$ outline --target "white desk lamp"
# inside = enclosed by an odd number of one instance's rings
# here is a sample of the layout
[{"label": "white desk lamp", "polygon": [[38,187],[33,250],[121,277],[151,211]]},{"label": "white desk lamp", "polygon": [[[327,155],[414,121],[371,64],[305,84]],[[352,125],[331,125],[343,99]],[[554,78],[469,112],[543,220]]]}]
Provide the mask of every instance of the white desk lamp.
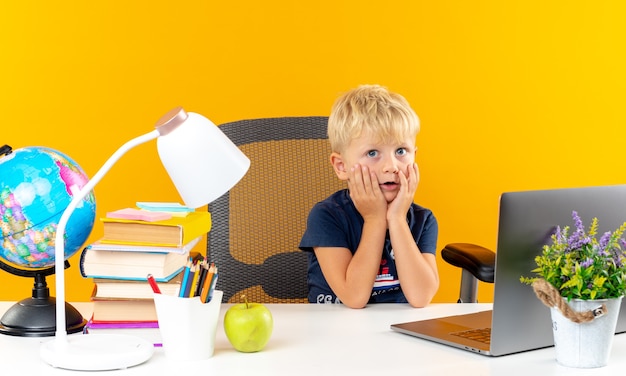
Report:
[{"label": "white desk lamp", "polygon": [[66,330],[64,260],[64,238],[66,225],[73,212],[84,198],[111,168],[128,150],[156,138],[160,159],[186,205],[195,208],[208,204],[227,192],[244,176],[250,165],[249,159],[210,121],[199,114],[187,113],[180,107],[170,111],[157,122],[155,130],[131,140],[123,145],[111,156],[94,176],[79,192],[75,193],[72,200],[61,216],[56,232],[55,243],[56,321],[55,338],[43,344],[40,352],[43,360],[54,367],[76,370],[106,370],[127,368],[147,361],[153,355],[153,344],[134,336],[98,334],[68,336]]}]

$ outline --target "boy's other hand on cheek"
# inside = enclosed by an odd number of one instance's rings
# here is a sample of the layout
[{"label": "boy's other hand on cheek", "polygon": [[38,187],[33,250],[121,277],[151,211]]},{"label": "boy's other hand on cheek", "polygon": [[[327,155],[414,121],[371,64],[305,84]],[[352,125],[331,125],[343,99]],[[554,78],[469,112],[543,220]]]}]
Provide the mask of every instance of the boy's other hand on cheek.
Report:
[{"label": "boy's other hand on cheek", "polygon": [[407,173],[400,171],[398,174],[400,181],[400,188],[397,195],[393,201],[389,203],[387,214],[387,219],[390,220],[396,218],[404,220],[411,204],[413,203],[415,194],[419,181],[419,170],[417,164],[413,163],[407,167]]},{"label": "boy's other hand on cheek", "polygon": [[348,186],[350,195],[358,211],[365,220],[369,219],[380,218],[384,219],[387,211],[387,203],[383,194],[380,189],[376,175],[370,172],[367,166],[356,165],[348,172]]}]

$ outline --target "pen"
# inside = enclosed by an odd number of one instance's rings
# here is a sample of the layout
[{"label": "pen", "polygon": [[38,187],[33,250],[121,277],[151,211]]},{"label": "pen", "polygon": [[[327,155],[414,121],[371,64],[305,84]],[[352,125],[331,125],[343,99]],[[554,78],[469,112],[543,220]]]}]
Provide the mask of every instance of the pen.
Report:
[{"label": "pen", "polygon": [[215,274],[213,276],[211,285],[209,291],[208,297],[206,302],[210,302],[212,300],[213,294],[215,290],[216,284],[218,277],[218,273],[216,268]]},{"label": "pen", "polygon": [[204,282],[208,272],[208,266],[205,258],[200,264],[200,273],[196,284],[193,296],[200,296],[201,294],[201,290],[204,284]]},{"label": "pen", "polygon": [[195,291],[195,287],[197,284],[198,278],[200,274],[200,264],[196,264],[192,266],[191,272],[194,275],[190,275],[191,280],[188,286],[188,291],[186,291],[185,297],[189,298],[194,297]]},{"label": "pen", "polygon": [[152,274],[148,274],[147,277],[148,282],[150,285],[154,293],[158,294],[162,293],[161,292]]},{"label": "pen", "polygon": [[185,297],[185,291],[189,281],[189,277],[191,264],[191,258],[189,258],[189,260],[186,265],[184,271],[183,279],[180,288],[179,293],[179,297]]},{"label": "pen", "polygon": [[206,303],[207,303],[209,299],[209,295],[210,287],[211,287],[216,270],[214,263],[211,263],[206,276],[204,282],[202,286],[200,297],[201,297],[201,302]]}]

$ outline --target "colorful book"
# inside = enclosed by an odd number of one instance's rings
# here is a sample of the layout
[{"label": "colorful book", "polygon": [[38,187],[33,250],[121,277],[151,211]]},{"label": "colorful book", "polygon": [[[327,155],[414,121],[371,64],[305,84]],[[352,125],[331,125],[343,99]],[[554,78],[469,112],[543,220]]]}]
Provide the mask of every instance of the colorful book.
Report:
[{"label": "colorful book", "polygon": [[125,244],[121,243],[119,244],[103,242],[99,240],[87,246],[87,248],[97,251],[110,251],[133,252],[145,252],[168,253],[175,253],[184,254],[188,253],[198,244],[202,237],[198,237],[181,247],[163,246],[154,246],[130,244]]},{"label": "colorful book", "polygon": [[95,327],[104,329],[109,328],[158,328],[158,320],[140,321],[114,320],[96,320],[92,317],[88,322]]},{"label": "colorful book", "polygon": [[83,330],[83,334],[116,334],[129,335],[143,338],[152,343],[157,347],[162,345],[162,339],[158,324],[158,321],[94,321],[93,318],[88,321]]},{"label": "colorful book", "polygon": [[106,213],[107,218],[119,219],[136,220],[151,222],[170,219],[173,216],[170,214],[165,212],[151,211],[132,208],[126,208]]},{"label": "colorful book", "polygon": [[93,304],[93,320],[97,322],[112,321],[136,322],[141,321],[158,321],[154,299],[131,299],[109,298],[96,298],[93,294],[91,300]]},{"label": "colorful book", "polygon": [[[94,298],[116,298],[139,299],[148,299],[153,297],[153,290],[145,279],[141,280],[109,279],[94,278],[95,289],[94,294]],[[182,279],[183,273],[182,271],[169,281],[156,283],[161,293],[169,295],[178,295]]]},{"label": "colorful book", "polygon": [[80,258],[79,267],[81,275],[86,278],[116,279],[137,280],[146,280],[147,274],[152,274],[157,282],[167,282],[173,278],[182,271],[189,257],[190,254],[150,252],[129,252],[94,250],[87,247],[83,249]]},{"label": "colorful book", "polygon": [[124,243],[136,245],[164,246],[181,247],[196,238],[204,235],[210,231],[211,227],[211,214],[207,211],[202,212],[192,212],[184,217],[175,217],[165,220],[151,222],[113,218],[101,218],[103,225],[103,236],[99,241],[103,243],[112,243],[117,244]]},{"label": "colorful book", "polygon": [[169,202],[137,202],[136,205],[141,209],[151,211],[160,212],[173,213],[177,212],[186,213],[192,212],[195,210],[179,203]]}]

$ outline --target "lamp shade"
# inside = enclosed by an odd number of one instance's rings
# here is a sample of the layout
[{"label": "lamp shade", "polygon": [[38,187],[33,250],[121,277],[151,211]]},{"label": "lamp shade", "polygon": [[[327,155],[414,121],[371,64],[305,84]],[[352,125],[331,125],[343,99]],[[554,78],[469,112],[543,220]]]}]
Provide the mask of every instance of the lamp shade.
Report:
[{"label": "lamp shade", "polygon": [[168,123],[177,123],[174,128],[163,133],[157,140],[157,148],[162,163],[178,191],[186,206],[197,208],[213,201],[227,192],[244,176],[250,165],[250,161],[222,131],[213,123],[202,115],[191,112],[187,113],[181,108],[167,114],[167,118],[162,118],[157,125],[160,129],[167,128]]}]

